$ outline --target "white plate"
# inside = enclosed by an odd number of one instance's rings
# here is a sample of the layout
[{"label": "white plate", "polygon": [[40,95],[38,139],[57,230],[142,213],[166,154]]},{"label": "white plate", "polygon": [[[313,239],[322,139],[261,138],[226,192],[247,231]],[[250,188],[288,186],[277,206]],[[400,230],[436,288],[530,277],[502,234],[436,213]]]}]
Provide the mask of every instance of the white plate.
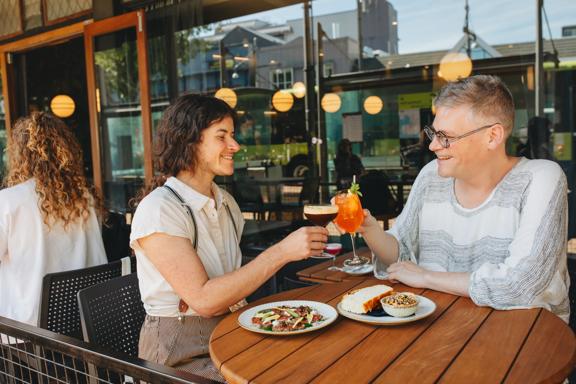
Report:
[{"label": "white plate", "polygon": [[[338,313],[332,306],[317,301],[295,300],[290,300],[288,301],[282,301],[267,303],[245,310],[238,318],[238,322],[241,327],[250,331],[270,335],[289,335],[305,333],[326,327],[336,320]],[[296,307],[303,305],[311,307],[320,313],[325,319],[325,320],[310,327],[299,330],[286,332],[274,331],[268,331],[260,329],[257,325],[252,324],[252,317],[258,312],[265,309],[284,305]]]},{"label": "white plate", "polygon": [[416,294],[419,300],[419,304],[416,312],[413,316],[403,317],[395,317],[389,316],[377,317],[359,314],[357,314],[343,310],[339,302],[337,306],[338,312],[343,316],[357,321],[377,325],[397,325],[416,321],[424,318],[432,314],[436,309],[436,304],[431,300],[425,297]]},{"label": "white plate", "polygon": [[341,271],[351,275],[355,275],[354,276],[367,274],[373,272],[373,265],[371,264],[367,264],[360,267],[356,266],[357,267],[343,266]]}]

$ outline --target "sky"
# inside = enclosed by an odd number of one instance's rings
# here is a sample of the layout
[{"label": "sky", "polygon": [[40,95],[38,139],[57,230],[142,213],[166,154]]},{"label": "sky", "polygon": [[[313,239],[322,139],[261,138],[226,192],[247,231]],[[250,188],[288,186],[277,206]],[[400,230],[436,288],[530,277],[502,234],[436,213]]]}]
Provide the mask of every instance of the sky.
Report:
[{"label": "sky", "polygon": [[[461,38],[464,22],[464,0],[389,0],[398,13],[399,53],[406,53],[449,49]],[[469,0],[470,14],[470,29],[490,45],[531,41],[535,39],[536,0]],[[561,26],[576,25],[576,0],[543,0],[553,38],[561,38]],[[243,17],[238,19],[252,19],[256,18],[278,24],[284,23],[286,20],[302,18],[302,4]],[[313,0],[312,5],[314,15],[318,15],[353,9],[356,9],[356,0]],[[550,36],[543,16],[543,35],[547,40]]]}]

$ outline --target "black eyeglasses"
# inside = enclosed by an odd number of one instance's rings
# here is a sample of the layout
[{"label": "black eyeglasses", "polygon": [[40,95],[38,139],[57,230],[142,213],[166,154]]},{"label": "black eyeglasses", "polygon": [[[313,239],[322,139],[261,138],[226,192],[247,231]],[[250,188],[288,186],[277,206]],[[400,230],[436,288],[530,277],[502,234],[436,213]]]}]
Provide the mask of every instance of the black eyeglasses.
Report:
[{"label": "black eyeglasses", "polygon": [[424,131],[427,137],[432,141],[437,137],[440,143],[443,148],[449,148],[451,143],[476,133],[487,128],[489,128],[500,123],[491,123],[493,124],[486,125],[473,130],[463,134],[459,136],[450,136],[446,135],[443,131],[438,131],[432,126],[425,126]]}]

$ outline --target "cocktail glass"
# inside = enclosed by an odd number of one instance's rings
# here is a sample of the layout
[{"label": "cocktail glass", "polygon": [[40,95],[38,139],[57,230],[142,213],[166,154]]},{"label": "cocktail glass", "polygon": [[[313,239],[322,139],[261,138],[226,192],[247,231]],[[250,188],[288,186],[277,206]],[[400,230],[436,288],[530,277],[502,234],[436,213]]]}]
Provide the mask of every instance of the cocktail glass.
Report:
[{"label": "cocktail glass", "polygon": [[[309,221],[315,225],[324,227],[328,224],[335,219],[338,213],[338,206],[327,204],[305,204],[304,209],[304,215]],[[312,256],[312,258],[333,258],[334,261],[334,257],[331,253],[324,252],[319,256]]]},{"label": "cocktail glass", "polygon": [[357,194],[347,191],[340,191],[335,197],[334,201],[338,208],[338,214],[334,222],[343,230],[350,234],[353,251],[353,258],[344,261],[345,266],[357,266],[370,263],[369,259],[365,257],[359,257],[356,252],[355,247],[355,236],[357,231],[364,219],[363,209],[361,203]]},{"label": "cocktail glass", "polygon": [[341,252],[342,248],[342,244],[338,243],[327,243],[325,248],[324,251],[332,256],[332,265],[327,269],[330,270],[336,270],[340,271],[341,269],[340,267],[336,267],[335,263],[335,259],[337,255]]}]

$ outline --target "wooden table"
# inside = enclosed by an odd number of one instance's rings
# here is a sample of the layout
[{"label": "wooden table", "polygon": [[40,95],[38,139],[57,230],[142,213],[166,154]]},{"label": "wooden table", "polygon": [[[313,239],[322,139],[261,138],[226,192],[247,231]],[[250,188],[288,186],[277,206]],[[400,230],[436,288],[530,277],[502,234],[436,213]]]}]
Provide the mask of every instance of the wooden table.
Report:
[{"label": "wooden table", "polygon": [[[396,284],[393,288],[398,291],[411,291],[427,297],[436,303],[438,309],[429,317],[403,326],[375,326],[340,317],[328,327],[302,335],[278,336],[257,334],[240,328],[237,323],[238,312],[229,315],[215,328],[210,341],[210,354],[214,363],[230,383],[385,383],[517,383],[560,382],[569,374],[576,361],[576,342],[573,332],[560,318],[543,309],[499,311],[477,306],[469,299],[438,292],[411,288]],[[351,281],[333,284],[322,284],[285,292],[260,300],[254,304],[281,300],[298,299],[319,301],[334,306],[340,301],[341,295],[351,289],[383,283],[372,278],[366,278],[362,281]]]},{"label": "wooden table", "polygon": [[[328,267],[332,266],[332,260],[325,261],[327,262],[317,264],[313,266],[297,272],[297,275],[300,280],[319,283],[334,283],[346,281],[363,281],[367,276],[353,276],[343,272],[337,271],[332,271],[328,270]],[[351,251],[336,258],[335,265],[341,267],[344,260],[354,257]],[[371,253],[370,249],[366,247],[363,247],[357,250],[358,255],[371,258]]]}]

